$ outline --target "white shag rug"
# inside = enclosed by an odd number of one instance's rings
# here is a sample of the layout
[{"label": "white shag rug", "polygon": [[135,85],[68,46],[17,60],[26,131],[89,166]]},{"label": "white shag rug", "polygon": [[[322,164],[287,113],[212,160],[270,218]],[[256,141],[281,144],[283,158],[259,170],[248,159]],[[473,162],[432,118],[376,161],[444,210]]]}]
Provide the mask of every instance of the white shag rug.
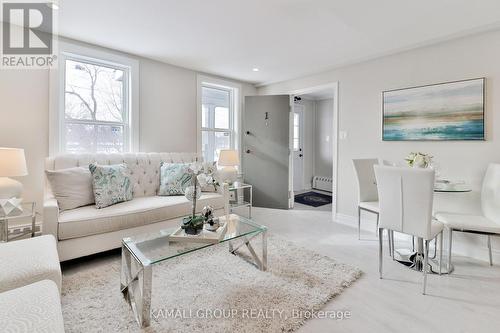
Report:
[{"label": "white shag rug", "polygon": [[[331,299],[340,293],[361,275],[361,270],[337,262],[333,259],[307,250],[276,236],[270,236],[268,240],[268,272],[263,272],[237,256],[231,255],[228,251],[227,244],[222,244],[173,259],[153,266],[152,311],[151,326],[141,331],[148,332],[201,332],[205,333],[236,332],[291,332],[299,328],[306,320],[299,311],[318,310]],[[118,255],[106,267],[95,267],[71,274],[63,274],[62,306],[66,332],[141,332],[130,307],[120,292],[120,259]],[[260,253],[260,243],[254,248]]]}]

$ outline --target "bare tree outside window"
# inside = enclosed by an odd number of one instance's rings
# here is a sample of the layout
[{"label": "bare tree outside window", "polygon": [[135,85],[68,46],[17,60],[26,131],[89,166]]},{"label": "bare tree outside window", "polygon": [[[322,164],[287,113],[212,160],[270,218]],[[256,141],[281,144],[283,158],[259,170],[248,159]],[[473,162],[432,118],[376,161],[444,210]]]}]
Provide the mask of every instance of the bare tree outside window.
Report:
[{"label": "bare tree outside window", "polygon": [[128,81],[128,71],[118,68],[73,60],[66,60],[65,71],[65,133],[66,143],[65,150],[69,152],[123,152],[126,145],[125,141],[128,122],[126,95],[129,90],[125,88]]}]

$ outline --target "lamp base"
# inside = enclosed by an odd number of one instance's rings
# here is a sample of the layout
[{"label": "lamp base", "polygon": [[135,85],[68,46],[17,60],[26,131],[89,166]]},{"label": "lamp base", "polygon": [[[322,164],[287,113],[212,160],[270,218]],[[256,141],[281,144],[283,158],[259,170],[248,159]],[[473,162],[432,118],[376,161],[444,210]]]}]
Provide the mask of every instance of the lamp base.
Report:
[{"label": "lamp base", "polygon": [[21,197],[21,195],[23,190],[23,186],[20,182],[10,178],[6,177],[0,177],[0,199],[6,199],[17,198]]},{"label": "lamp base", "polygon": [[9,215],[13,215],[20,214],[23,212],[22,205],[22,198],[11,198],[9,199],[0,199],[0,216],[2,215],[6,216]]},{"label": "lamp base", "polygon": [[237,180],[238,176],[238,172],[235,166],[226,166],[219,170],[219,174],[222,181],[222,182],[230,184],[234,183]]},{"label": "lamp base", "polygon": [[4,177],[0,177],[0,215],[9,215],[15,214],[22,213],[22,201],[21,197],[23,186],[20,182],[10,178]]}]

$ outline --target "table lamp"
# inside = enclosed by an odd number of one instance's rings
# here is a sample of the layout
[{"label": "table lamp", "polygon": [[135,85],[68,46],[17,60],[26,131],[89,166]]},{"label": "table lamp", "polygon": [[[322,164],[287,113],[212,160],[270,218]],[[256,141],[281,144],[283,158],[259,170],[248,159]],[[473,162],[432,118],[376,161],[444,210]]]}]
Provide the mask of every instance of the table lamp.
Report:
[{"label": "table lamp", "polygon": [[0,148],[0,211],[7,215],[15,210],[22,211],[21,204],[22,201],[21,196],[23,190],[23,186],[20,182],[7,177],[25,176],[28,174],[26,164],[24,149],[8,148]]},{"label": "table lamp", "polygon": [[237,168],[236,168],[239,164],[239,158],[238,151],[234,150],[221,150],[219,154],[218,165],[219,167],[223,167],[219,173],[222,181],[231,184],[237,179],[238,173]]}]

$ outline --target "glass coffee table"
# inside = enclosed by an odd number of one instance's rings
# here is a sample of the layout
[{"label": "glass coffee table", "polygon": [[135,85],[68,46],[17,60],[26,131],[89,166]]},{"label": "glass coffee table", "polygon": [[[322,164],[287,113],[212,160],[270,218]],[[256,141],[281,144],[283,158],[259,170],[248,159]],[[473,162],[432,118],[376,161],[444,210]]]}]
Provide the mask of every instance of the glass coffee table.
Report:
[{"label": "glass coffee table", "polygon": [[[161,262],[222,243],[227,243],[231,254],[237,255],[237,250],[243,246],[247,247],[252,256],[254,265],[262,271],[267,270],[267,228],[248,219],[234,214],[219,218],[227,223],[227,229],[222,239],[217,243],[203,243],[194,240],[172,241],[169,236],[176,231],[178,227],[122,239],[121,290],[131,307],[138,322],[141,327],[146,327],[150,325],[151,288],[152,284],[152,266]],[[251,243],[260,234],[262,238],[262,256],[258,255]]]}]

